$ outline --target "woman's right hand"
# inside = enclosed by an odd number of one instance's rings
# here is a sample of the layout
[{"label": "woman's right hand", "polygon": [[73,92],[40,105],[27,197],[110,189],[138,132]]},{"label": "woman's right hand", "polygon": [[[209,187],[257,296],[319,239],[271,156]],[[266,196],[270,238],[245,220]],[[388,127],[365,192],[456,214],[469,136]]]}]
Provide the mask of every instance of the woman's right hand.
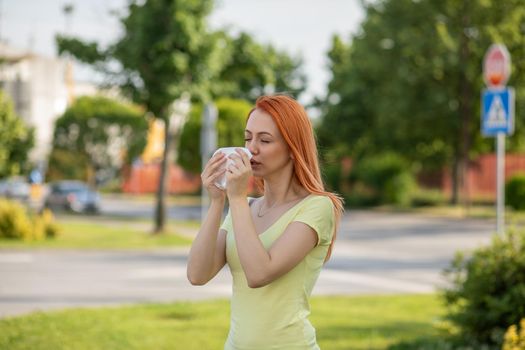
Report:
[{"label": "woman's right hand", "polygon": [[208,161],[201,175],[202,182],[204,187],[206,188],[211,200],[218,199],[225,200],[226,192],[215,185],[216,180],[221,176],[225,174],[226,170],[224,166],[227,161],[226,156],[222,152],[218,152]]}]

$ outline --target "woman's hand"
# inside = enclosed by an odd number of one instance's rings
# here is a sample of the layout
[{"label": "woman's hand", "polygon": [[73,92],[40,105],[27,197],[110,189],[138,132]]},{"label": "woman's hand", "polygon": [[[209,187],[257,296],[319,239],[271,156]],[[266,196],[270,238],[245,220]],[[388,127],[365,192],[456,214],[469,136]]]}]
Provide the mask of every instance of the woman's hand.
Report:
[{"label": "woman's hand", "polygon": [[204,169],[201,175],[201,180],[209,195],[211,200],[219,199],[224,201],[225,197],[225,191],[219,188],[215,184],[216,180],[226,172],[224,165],[228,160],[222,152],[218,152],[209,160]]},{"label": "woman's hand", "polygon": [[234,198],[240,197],[245,199],[247,195],[247,190],[249,178],[252,174],[250,159],[247,154],[240,149],[236,149],[236,154],[230,155],[230,159],[233,161],[233,164],[229,165],[226,172],[227,183],[226,190],[228,197],[230,201]]}]

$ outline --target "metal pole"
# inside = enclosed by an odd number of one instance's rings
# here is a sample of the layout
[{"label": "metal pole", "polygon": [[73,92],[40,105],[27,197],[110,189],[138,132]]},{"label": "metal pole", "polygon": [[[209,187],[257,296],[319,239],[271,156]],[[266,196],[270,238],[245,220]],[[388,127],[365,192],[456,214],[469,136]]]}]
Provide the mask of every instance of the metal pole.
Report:
[{"label": "metal pole", "polygon": [[497,217],[497,224],[496,226],[498,234],[503,234],[505,229],[504,225],[505,225],[504,213],[505,203],[504,187],[505,165],[505,133],[499,132],[496,139],[497,155],[497,177],[496,181],[497,187],[497,201],[496,205]]}]

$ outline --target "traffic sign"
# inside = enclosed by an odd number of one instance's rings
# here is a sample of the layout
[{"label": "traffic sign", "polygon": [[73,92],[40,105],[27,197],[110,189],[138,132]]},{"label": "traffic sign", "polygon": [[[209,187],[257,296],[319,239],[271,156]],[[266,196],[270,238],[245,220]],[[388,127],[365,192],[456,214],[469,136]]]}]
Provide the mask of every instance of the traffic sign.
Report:
[{"label": "traffic sign", "polygon": [[513,133],[514,129],[514,89],[505,87],[510,75],[511,65],[510,55],[505,46],[501,44],[493,44],[486,53],[483,64],[483,77],[488,89],[482,92],[482,124],[481,122],[482,133],[486,136],[496,136],[496,148],[497,154],[496,175],[497,198],[496,202],[497,220],[496,228],[498,233],[503,234],[505,225],[504,222],[504,205],[505,201],[504,197],[505,161],[505,135],[509,135]]},{"label": "traffic sign", "polygon": [[509,88],[499,90],[487,89],[482,92],[482,133],[486,136],[492,136],[501,133],[508,135],[514,134],[514,89]]},{"label": "traffic sign", "polygon": [[511,62],[510,55],[504,44],[492,44],[488,50],[485,56],[483,64],[483,75],[486,85],[490,88],[503,88],[506,84],[510,75],[511,69]]}]

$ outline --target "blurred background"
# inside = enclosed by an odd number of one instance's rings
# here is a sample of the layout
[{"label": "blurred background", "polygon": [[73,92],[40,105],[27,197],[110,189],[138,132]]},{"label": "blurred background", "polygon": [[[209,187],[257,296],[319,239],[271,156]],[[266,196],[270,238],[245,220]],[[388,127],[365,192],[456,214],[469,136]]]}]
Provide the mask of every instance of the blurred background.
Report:
[{"label": "blurred background", "polygon": [[[27,201],[36,208],[44,206],[51,181],[82,180],[93,191],[116,193],[198,194],[202,153],[201,135],[205,105],[212,103],[218,108],[218,119],[213,125],[214,147],[242,144],[243,119],[257,95],[282,91],[295,96],[306,106],[317,130],[327,187],[342,194],[350,206],[387,204],[406,205],[491,203],[495,197],[494,140],[480,135],[480,92],[484,85],[481,70],[484,53],[492,43],[505,43],[513,59],[509,85],[516,86],[516,133],[507,139],[506,178],[510,178],[525,168],[523,129],[519,111],[524,102],[520,85],[522,74],[523,23],[513,11],[523,5],[519,2],[404,1],[307,3],[296,1],[275,2],[207,1],[182,8],[168,2],[94,1],[90,2],[58,1],[2,1],[0,8],[1,78],[4,140],[0,167],[1,195]],[[85,198],[78,208],[99,206],[97,193],[76,196]],[[172,108],[177,100],[188,106],[176,114]],[[172,18],[175,12],[184,18]]]},{"label": "blurred background", "polygon": [[[216,146],[241,145],[244,118],[255,98],[263,93],[286,92],[298,98],[310,108],[312,117],[320,119],[320,110],[313,102],[325,93],[330,74],[326,54],[334,34],[346,35],[356,31],[365,12],[358,2],[333,1],[330,7],[315,3],[305,6],[299,1],[288,1],[282,4],[235,1],[205,2],[182,9],[166,1],[151,6],[130,5],[125,1],[89,1],[43,1],[1,1],[0,6],[1,78],[3,107],[20,130],[9,146],[5,145],[6,160],[1,173],[5,195],[25,200],[36,209],[45,205],[50,182],[65,180],[81,180],[95,191],[140,194],[159,192],[159,181],[167,184],[161,191],[171,194],[198,194],[201,163],[200,136],[203,105],[212,102],[219,108],[218,120],[212,131]],[[186,123],[166,128],[171,116],[165,110],[184,93],[188,93],[192,111],[181,117]],[[169,16],[181,12],[191,23],[182,23],[174,19],[164,28],[155,28],[155,22],[161,14]],[[176,140],[169,142],[172,149],[168,166],[162,164],[167,137],[173,135]],[[145,15],[150,22],[138,27],[129,22]],[[150,73],[143,71],[145,62],[155,67]],[[171,14],[159,13],[169,7]],[[277,11],[288,15],[276,16]]]},{"label": "blurred background", "polygon": [[[203,165],[215,148],[243,144],[242,133],[247,113],[260,94],[283,92],[298,98],[306,107],[316,128],[324,179],[328,188],[344,196],[347,207],[393,206],[397,207],[458,206],[469,211],[473,206],[493,205],[496,194],[494,138],[481,135],[480,98],[484,85],[482,66],[485,53],[492,43],[505,44],[512,58],[509,86],[515,86],[516,113],[514,133],[506,138],[505,179],[512,183],[506,203],[519,210],[525,200],[520,196],[525,168],[523,119],[520,115],[524,102],[524,25],[519,1],[333,1],[323,5],[314,1],[255,2],[230,0],[193,2],[149,1],[48,1],[2,1],[0,8],[0,103],[2,143],[0,150],[0,195],[22,203],[36,213],[60,212],[153,217],[153,233],[164,232],[167,218],[198,219],[205,200],[200,198],[199,175]],[[169,210],[174,198],[186,198],[187,209]],[[145,198],[151,204],[133,207],[131,199]]]},{"label": "blurred background", "polygon": [[[511,58],[508,86],[515,87],[514,132],[505,138],[505,200],[507,217],[519,228],[525,223],[525,121],[522,115],[525,106],[525,3],[521,0],[331,0],[321,1],[297,0],[177,0],[121,0],[65,1],[0,0],[0,223],[0,248],[56,247],[81,249],[187,247],[195,235],[206,200],[201,194],[200,179],[201,166],[217,147],[242,146],[245,120],[258,95],[281,92],[294,96],[305,106],[317,132],[323,178],[328,189],[341,194],[349,211],[376,213],[356,215],[357,227],[342,225],[341,254],[350,254],[329,267],[346,271],[355,267],[347,256],[360,256],[352,247],[345,250],[344,239],[365,239],[368,225],[376,220],[385,224],[372,230],[383,240],[386,227],[406,228],[405,221],[376,219],[377,212],[430,213],[456,218],[494,219],[496,194],[496,168],[495,139],[481,133],[484,56],[492,43],[504,44]],[[454,236],[449,241],[471,247],[477,240],[460,239],[460,234],[472,230],[482,234],[484,244],[493,229],[492,220],[451,227],[442,222],[422,231]],[[452,260],[453,243],[432,263],[432,282],[438,281],[437,272]],[[502,344],[502,330],[520,319],[514,315],[501,322],[497,340],[484,333],[477,340]],[[403,264],[440,240],[433,241],[398,257]],[[508,302],[505,306],[524,315],[523,302]],[[428,291],[427,286],[404,285],[401,291]],[[391,266],[386,258],[370,266],[381,266],[381,274]],[[523,289],[512,294],[517,300],[525,296]],[[411,281],[428,278],[428,270]],[[372,285],[386,287],[389,283],[382,280]],[[513,261],[511,270],[521,272]]]}]

